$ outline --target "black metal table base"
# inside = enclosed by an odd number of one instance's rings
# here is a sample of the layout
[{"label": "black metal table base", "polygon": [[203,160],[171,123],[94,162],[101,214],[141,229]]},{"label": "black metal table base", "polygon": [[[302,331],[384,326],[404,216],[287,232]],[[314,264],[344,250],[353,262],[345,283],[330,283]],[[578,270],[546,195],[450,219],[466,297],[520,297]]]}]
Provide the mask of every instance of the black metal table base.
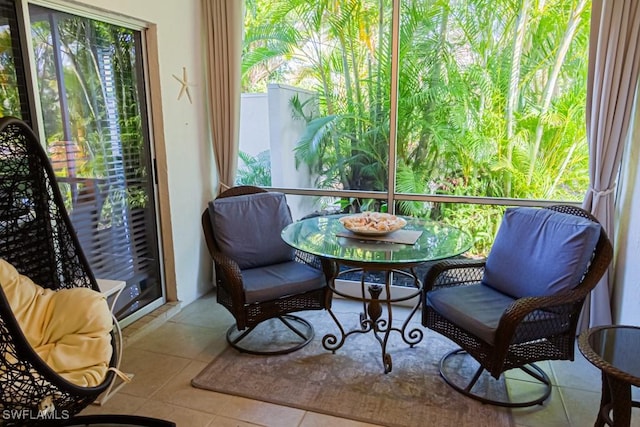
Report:
[{"label": "black metal table base", "polygon": [[[336,277],[332,278],[330,286],[333,292],[348,299],[360,301],[363,303],[363,309],[360,315],[359,328],[347,331],[331,309],[327,309],[339,330],[339,335],[329,333],[323,337],[322,344],[324,348],[334,353],[343,346],[347,338],[354,334],[372,333],[380,344],[382,362],[385,374],[391,372],[393,366],[391,354],[387,350],[387,346],[391,332],[398,332],[405,343],[412,347],[419,343],[423,337],[422,329],[409,327],[409,323],[420,307],[421,301],[419,297],[417,303],[399,328],[393,326],[392,303],[407,300],[419,296],[422,285],[413,268],[410,273],[400,270],[385,270],[385,284],[365,284],[365,269],[357,268],[340,272]],[[361,271],[361,298],[356,297],[342,293],[335,288],[335,280],[342,274],[352,273],[357,271]],[[391,297],[391,278],[394,273],[412,277],[416,286],[415,293],[396,299]],[[384,305],[388,317],[382,317]],[[385,296],[382,300],[380,296],[384,290]],[[365,296],[368,291],[369,296]]]}]

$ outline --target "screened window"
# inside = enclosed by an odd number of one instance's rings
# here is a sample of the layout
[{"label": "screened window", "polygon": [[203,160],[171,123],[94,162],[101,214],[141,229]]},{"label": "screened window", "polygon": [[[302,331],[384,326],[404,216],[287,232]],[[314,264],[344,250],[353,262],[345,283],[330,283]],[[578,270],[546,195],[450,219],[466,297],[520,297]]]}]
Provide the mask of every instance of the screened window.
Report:
[{"label": "screened window", "polygon": [[[445,0],[342,0],[331,2],[275,1],[247,0],[242,71],[244,97],[241,109],[240,155],[238,182],[288,189],[312,188],[335,195],[337,190],[365,191],[363,197],[350,195],[341,199],[338,208],[385,210],[457,223],[466,217],[477,218],[470,230],[484,248],[495,218],[477,204],[505,205],[554,201],[581,202],[588,185],[588,152],[585,121],[587,57],[590,7],[586,0],[571,2],[560,0],[534,1]],[[290,169],[275,166],[292,150]],[[284,128],[288,141],[280,137]]]}]

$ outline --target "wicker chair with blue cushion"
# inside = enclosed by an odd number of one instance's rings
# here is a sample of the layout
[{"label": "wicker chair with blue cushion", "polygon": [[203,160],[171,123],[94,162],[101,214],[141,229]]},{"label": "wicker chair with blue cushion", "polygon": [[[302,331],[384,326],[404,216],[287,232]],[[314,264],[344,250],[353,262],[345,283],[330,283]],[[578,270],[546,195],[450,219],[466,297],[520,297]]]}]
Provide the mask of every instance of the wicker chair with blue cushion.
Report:
[{"label": "wicker chair with blue cushion", "polygon": [[[577,207],[559,205],[546,208],[510,208],[506,210],[494,243],[486,260],[452,260],[438,263],[425,275],[423,325],[449,338],[462,347],[445,355],[440,362],[440,373],[444,380],[457,391],[482,402],[509,407],[522,407],[543,403],[548,397],[552,388],[548,375],[533,362],[548,360],[573,360],[578,319],[587,294],[594,288],[608,267],[612,258],[612,246],[604,230],[595,218],[587,212]],[[506,371],[519,368],[539,382],[539,392],[534,398],[499,400],[474,389],[485,370],[496,380]],[[458,363],[468,362],[470,355],[479,365],[472,378],[461,378],[448,369]]]},{"label": "wicker chair with blue cushion", "polygon": [[[283,228],[293,221],[284,194],[270,191],[251,186],[238,186],[227,190],[211,201],[202,216],[202,225],[209,252],[214,262],[217,288],[217,300],[234,316],[236,323],[227,330],[227,341],[239,351],[254,354],[284,354],[300,349],[310,342],[314,335],[313,326],[304,319],[290,313],[307,310],[320,310],[330,307],[331,295],[327,286],[327,274],[331,274],[332,265],[307,254],[293,250],[281,238],[280,234]],[[251,343],[250,335],[258,326],[271,319],[278,319],[293,335],[278,342],[271,341],[268,348],[261,348]]]}]

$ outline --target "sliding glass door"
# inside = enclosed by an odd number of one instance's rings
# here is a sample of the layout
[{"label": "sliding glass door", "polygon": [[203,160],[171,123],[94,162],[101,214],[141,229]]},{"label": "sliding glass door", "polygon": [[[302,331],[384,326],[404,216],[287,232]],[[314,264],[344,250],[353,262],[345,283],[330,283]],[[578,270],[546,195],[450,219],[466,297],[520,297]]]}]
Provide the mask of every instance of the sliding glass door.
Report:
[{"label": "sliding glass door", "polygon": [[[97,278],[126,281],[126,287],[116,305],[116,316],[121,319],[154,302],[163,298],[154,195],[152,154],[148,126],[143,66],[142,31],[36,5],[31,3],[28,7],[29,23],[32,85],[30,90],[9,84],[0,86],[4,115],[13,115],[28,120],[38,117],[39,131],[57,177],[72,221],[84,251]],[[25,50],[19,41],[29,39],[16,33],[19,29],[8,15],[0,44],[4,51],[13,53],[2,56],[0,60],[12,66],[0,70],[1,79],[26,80],[25,63],[18,55]],[[31,93],[36,111],[31,112],[22,99]],[[5,38],[17,44],[6,48],[1,44]],[[5,14],[10,15],[13,1],[6,3]]]}]

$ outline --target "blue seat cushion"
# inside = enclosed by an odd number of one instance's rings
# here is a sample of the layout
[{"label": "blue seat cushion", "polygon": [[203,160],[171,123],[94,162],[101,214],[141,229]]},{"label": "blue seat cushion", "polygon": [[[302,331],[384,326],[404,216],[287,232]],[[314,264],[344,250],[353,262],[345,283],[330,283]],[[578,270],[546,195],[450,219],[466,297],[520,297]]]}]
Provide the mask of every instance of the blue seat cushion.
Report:
[{"label": "blue seat cushion", "polygon": [[293,261],[243,270],[242,277],[244,287],[246,302],[250,303],[263,302],[291,295],[298,294],[322,288],[326,285],[324,274],[319,270],[313,268],[305,264]]},{"label": "blue seat cushion", "polygon": [[516,300],[488,286],[477,284],[477,285],[443,288],[428,292],[426,303],[441,315],[462,329],[467,331],[486,342],[490,344],[494,344],[495,333],[500,319],[505,309]]},{"label": "blue seat cushion", "polygon": [[562,213],[547,209],[527,208],[520,207],[507,209],[486,262],[483,283],[505,294],[515,297],[551,295],[574,288],[579,284],[590,263],[600,234],[600,224],[578,216]]},{"label": "blue seat cushion", "polygon": [[[511,297],[483,284],[443,288],[428,292],[426,301],[427,305],[454,324],[491,345],[495,344],[496,331],[503,313],[516,299]],[[518,343],[536,340],[566,332],[570,326],[565,315],[551,311],[535,310],[525,317],[516,331],[512,339],[512,343]]]},{"label": "blue seat cushion", "polygon": [[289,261],[294,258],[294,250],[281,239],[281,230],[292,222],[291,214],[284,194],[275,192],[258,193],[217,199],[209,203],[208,210],[214,233],[214,238],[218,247],[221,252],[235,261],[241,270]]}]

